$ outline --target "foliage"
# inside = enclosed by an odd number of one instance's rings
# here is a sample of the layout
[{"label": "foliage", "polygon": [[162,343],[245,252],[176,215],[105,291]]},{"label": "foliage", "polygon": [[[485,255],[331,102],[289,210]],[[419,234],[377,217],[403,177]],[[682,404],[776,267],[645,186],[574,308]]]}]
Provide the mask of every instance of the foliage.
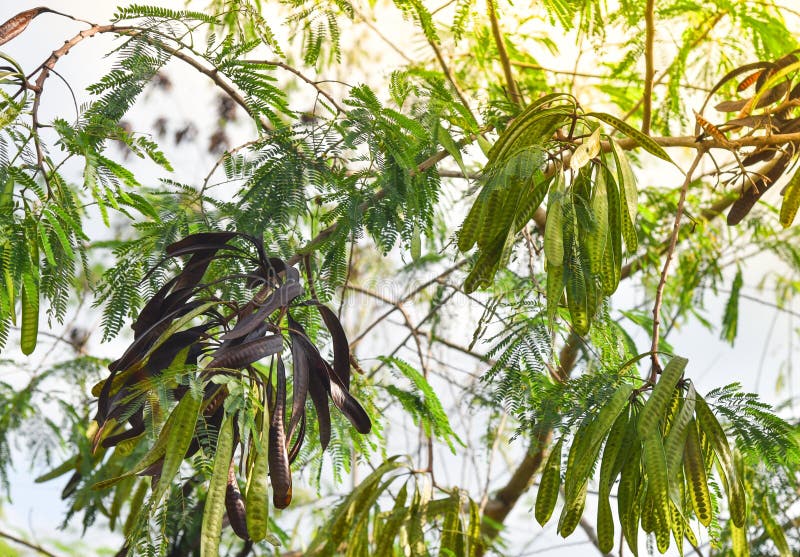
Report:
[{"label": "foliage", "polygon": [[[120,555],[263,555],[296,549],[310,555],[500,555],[525,535],[502,525],[539,473],[533,515],[542,526],[559,513],[557,532],[565,538],[586,525],[587,498],[596,498],[596,549],[605,554],[623,541],[636,556],[643,548],[687,552],[706,532],[712,555],[797,553],[795,500],[800,463],[796,414],[778,410],[734,383],[700,394],[696,355],[682,351],[673,331],[682,326],[706,327],[735,348],[741,346],[750,286],[760,285],[764,302],[789,313],[798,292],[798,254],[800,66],[791,28],[774,2],[549,0],[521,15],[513,3],[457,1],[438,6],[417,0],[391,2],[214,0],[202,11],[138,5],[119,7],[110,24],[85,22],[39,66],[25,67],[8,54],[45,17],[72,17],[44,7],[22,12],[0,26],[0,336],[3,372],[21,364],[27,380],[0,380],[0,486],[11,494],[10,468],[24,450],[50,465],[37,482],[68,476],[61,495],[70,506],[64,523],[121,532]],[[112,69],[86,88],[91,102],[43,123],[42,109],[63,57],[103,33],[117,38]],[[209,80],[219,95],[216,123],[158,117],[155,134],[128,121],[153,93],[172,95],[172,61]],[[206,180],[184,180],[167,153],[186,146],[200,127],[209,130]],[[550,69],[543,63],[574,38],[579,50],[605,53],[596,74]],[[383,33],[385,12],[430,52],[406,51]],[[401,61],[377,76],[372,39],[388,43]],[[76,322],[87,310],[98,319],[103,349]],[[653,75],[654,41],[673,53],[661,72]],[[505,475],[493,468],[497,452],[521,456]],[[455,461],[482,470],[470,481],[449,470]],[[773,253],[776,270],[762,272],[753,254]],[[681,176],[679,188],[656,184],[653,172]],[[779,207],[767,193],[779,180],[784,184]],[[727,300],[713,318],[708,314],[720,292]],[[480,362],[477,374],[463,368],[465,358]],[[0,531],[0,551],[17,538]],[[667,45],[664,29],[675,30],[678,44]],[[374,285],[393,276],[391,293]],[[368,75],[364,83],[350,83],[360,68]],[[356,295],[388,306],[379,311]]]}]

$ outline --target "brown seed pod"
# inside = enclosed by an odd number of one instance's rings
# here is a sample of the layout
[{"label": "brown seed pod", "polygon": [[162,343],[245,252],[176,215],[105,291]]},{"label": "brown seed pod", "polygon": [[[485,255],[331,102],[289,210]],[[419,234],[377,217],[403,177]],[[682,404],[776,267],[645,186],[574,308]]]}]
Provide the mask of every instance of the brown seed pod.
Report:
[{"label": "brown seed pod", "polygon": [[723,133],[713,124],[707,120],[705,118],[695,111],[695,117],[697,122],[705,132],[716,140],[716,141],[725,146],[731,145],[730,143]]},{"label": "brown seed pod", "polygon": [[760,70],[753,73],[748,76],[740,82],[737,88],[737,92],[740,92],[748,88],[756,82],[763,72],[765,70]]},{"label": "brown seed pod", "polygon": [[248,540],[249,536],[247,527],[245,501],[242,496],[235,473],[233,461],[229,468],[228,479],[225,502],[227,515],[231,526],[235,534],[243,540]]},{"label": "brown seed pod", "polygon": [[45,7],[37,7],[19,13],[0,25],[0,45],[3,45],[22,33],[33,19],[42,13],[54,11]]}]

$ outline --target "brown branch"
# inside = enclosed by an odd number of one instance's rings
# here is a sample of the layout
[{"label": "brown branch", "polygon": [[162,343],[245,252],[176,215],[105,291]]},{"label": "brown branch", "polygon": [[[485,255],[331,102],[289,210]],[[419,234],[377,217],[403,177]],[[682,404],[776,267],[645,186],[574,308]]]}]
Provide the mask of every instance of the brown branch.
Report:
[{"label": "brown branch", "polygon": [[20,545],[24,546],[37,552],[48,557],[59,557],[51,552],[45,549],[40,546],[17,537],[3,531],[0,531],[0,538],[4,538],[9,540]]},{"label": "brown branch", "polygon": [[503,35],[500,29],[495,7],[495,0],[487,0],[487,9],[491,24],[492,32],[504,74],[510,100],[520,107],[524,104],[522,96],[514,79]]},{"label": "brown branch", "polygon": [[[709,20],[709,24],[703,33],[702,33],[692,42],[691,49],[693,49],[702,42],[716,25],[726,14],[726,12],[722,11]],[[665,77],[667,76],[677,60],[660,73],[654,80],[654,85],[662,83]],[[640,106],[642,106],[645,97],[643,96],[621,119],[626,120],[638,110]]]},{"label": "brown branch", "polygon": [[660,367],[657,353],[659,346],[660,313],[666,281],[670,265],[677,243],[688,188],[692,180],[692,176],[704,155],[704,151],[700,150],[696,155],[686,174],[684,182],[681,188],[673,228],[666,253],[664,264],[656,291],[656,295],[653,310],[653,327],[651,349],[652,368],[649,380],[651,384],[655,384],[656,376],[660,371]]},{"label": "brown branch", "polygon": [[654,43],[655,29],[654,8],[655,0],[647,0],[645,11],[645,28],[646,32],[645,41],[645,76],[643,97],[643,112],[641,129],[644,134],[649,135],[651,122],[654,73]]}]

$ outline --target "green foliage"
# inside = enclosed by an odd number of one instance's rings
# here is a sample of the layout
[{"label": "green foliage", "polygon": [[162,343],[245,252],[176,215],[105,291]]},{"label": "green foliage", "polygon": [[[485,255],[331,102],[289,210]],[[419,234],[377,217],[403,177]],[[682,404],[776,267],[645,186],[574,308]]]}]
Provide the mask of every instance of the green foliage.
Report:
[{"label": "green foliage", "polygon": [[[652,98],[644,100],[645,1],[546,0],[523,14],[513,3],[494,2],[494,22],[478,2],[390,2],[213,0],[203,12],[139,5],[118,8],[111,26],[89,24],[66,45],[76,54],[91,35],[116,35],[112,68],[88,87],[89,103],[45,123],[42,110],[67,47],[30,69],[0,53],[0,347],[39,359],[2,363],[26,377],[0,380],[0,486],[9,494],[9,468],[23,449],[48,465],[37,481],[62,481],[68,524],[107,525],[127,540],[120,554],[158,556],[288,552],[300,546],[310,555],[469,555],[512,552],[520,532],[501,532],[503,521],[544,463],[533,515],[542,524],[558,514],[557,531],[566,538],[582,524],[585,508],[597,508],[597,546],[611,553],[619,533],[635,555],[645,532],[650,551],[697,546],[698,522],[713,543],[709,555],[798,553],[795,505],[800,457],[791,408],[779,411],[732,383],[702,397],[694,390],[699,374],[676,355],[661,370],[658,358],[681,349],[673,331],[699,324],[731,344],[742,343],[744,283],[775,293],[777,311],[790,310],[799,292],[800,233],[793,223],[800,196],[794,135],[800,127],[794,31],[773,2],[667,0],[654,3],[659,63]],[[139,108],[160,109],[150,95],[187,87],[169,80],[173,63],[197,72],[221,95],[216,122],[190,122],[209,136],[211,161],[197,160],[204,180],[184,179],[165,153],[198,147],[171,114],[147,132]],[[712,156],[715,162],[677,188],[662,182],[661,170],[687,167],[675,145]],[[96,311],[103,342],[118,338],[129,347],[112,362],[92,355],[98,348],[82,328],[84,302]],[[474,479],[441,473],[440,444],[463,462],[490,463]],[[415,459],[395,457],[401,414],[409,417],[419,444]],[[41,12],[34,9],[0,26],[0,47],[16,39]],[[580,51],[573,68],[554,68],[552,55],[572,40]],[[779,207],[761,195],[785,175],[789,179]],[[752,257],[775,254],[778,266],[753,277]],[[405,63],[385,65],[376,43],[389,43]],[[639,130],[644,101],[653,107],[652,135]],[[387,306],[372,321],[370,305],[353,302],[356,292]],[[580,63],[589,51],[604,53],[588,74]],[[693,123],[685,117],[698,106],[695,89],[708,94]],[[498,471],[526,443],[522,464]],[[723,312],[708,302],[729,291]],[[51,340],[74,353],[40,348]],[[357,65],[366,83],[349,82]]]}]

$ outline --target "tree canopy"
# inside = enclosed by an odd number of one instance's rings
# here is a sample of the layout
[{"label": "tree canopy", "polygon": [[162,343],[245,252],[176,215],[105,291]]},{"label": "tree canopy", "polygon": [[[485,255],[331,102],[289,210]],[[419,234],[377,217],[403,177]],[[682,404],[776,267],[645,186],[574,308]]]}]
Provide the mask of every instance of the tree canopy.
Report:
[{"label": "tree canopy", "polygon": [[[246,555],[448,556],[533,555],[550,550],[536,540],[554,531],[587,554],[797,555],[800,551],[800,450],[793,390],[794,302],[800,291],[800,228],[794,222],[800,203],[800,12],[774,0],[544,0],[528,4],[494,1],[213,0],[198,7],[120,6],[108,21],[96,21],[63,8],[37,7],[11,15],[0,27],[0,492],[9,500],[20,469],[60,489],[66,508],[63,525],[119,534],[111,553],[123,556]],[[717,335],[732,354],[762,352],[758,371],[738,370],[709,388],[699,351],[677,336],[682,328]],[[63,555],[109,551],[107,547],[37,539],[22,527],[0,526],[0,553]],[[742,386],[754,376],[757,390],[777,319],[786,319],[789,341],[774,393],[766,401]],[[68,53],[90,68],[104,55],[89,47],[92,37],[110,37],[110,68],[88,85],[61,71]],[[774,311],[765,342],[740,333],[754,317],[747,300]],[[168,110],[164,98],[190,107],[209,88],[216,103],[213,115]],[[46,57],[31,64],[15,47],[31,35],[48,45]],[[47,18],[67,24],[63,37],[36,32]],[[69,109],[44,110],[59,95]]]}]

